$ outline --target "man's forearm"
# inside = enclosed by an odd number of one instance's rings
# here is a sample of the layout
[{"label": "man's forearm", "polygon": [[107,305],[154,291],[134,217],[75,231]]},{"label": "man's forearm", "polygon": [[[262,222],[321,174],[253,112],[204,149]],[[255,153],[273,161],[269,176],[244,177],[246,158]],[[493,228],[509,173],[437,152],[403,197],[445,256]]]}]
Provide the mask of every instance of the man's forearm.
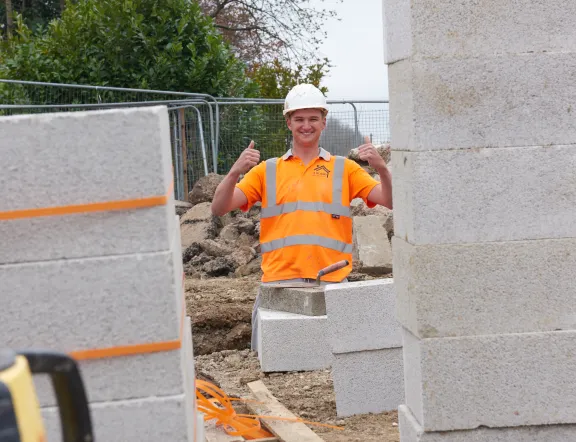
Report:
[{"label": "man's forearm", "polygon": [[390,209],[394,208],[393,207],[392,196],[392,178],[388,167],[384,165],[385,166],[378,168],[377,173],[379,174],[381,186],[382,197],[383,205]]},{"label": "man's forearm", "polygon": [[239,175],[234,173],[228,173],[217,187],[214,196],[211,206],[212,213],[217,216],[222,216],[230,211],[230,208],[232,203],[235,187],[238,181]]}]

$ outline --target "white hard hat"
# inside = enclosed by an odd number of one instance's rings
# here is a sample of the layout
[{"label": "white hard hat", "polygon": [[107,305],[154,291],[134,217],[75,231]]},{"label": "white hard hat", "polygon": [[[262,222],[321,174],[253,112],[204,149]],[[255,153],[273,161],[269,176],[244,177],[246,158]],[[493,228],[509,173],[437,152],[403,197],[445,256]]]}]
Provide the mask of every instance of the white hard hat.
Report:
[{"label": "white hard hat", "polygon": [[313,108],[321,109],[328,113],[326,99],[322,92],[312,84],[299,84],[291,89],[289,93],[287,94],[284,105],[283,116],[290,112],[300,109],[308,109]]}]

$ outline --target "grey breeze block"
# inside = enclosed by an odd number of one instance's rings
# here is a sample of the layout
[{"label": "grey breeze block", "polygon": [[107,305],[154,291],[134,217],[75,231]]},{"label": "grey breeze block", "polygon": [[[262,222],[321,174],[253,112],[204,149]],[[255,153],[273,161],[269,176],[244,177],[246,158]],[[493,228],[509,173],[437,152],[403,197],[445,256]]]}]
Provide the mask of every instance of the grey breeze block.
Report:
[{"label": "grey breeze block", "polygon": [[285,312],[279,312],[258,308],[258,339],[257,348],[262,372],[309,371],[329,368],[332,363],[332,355],[327,341],[326,316],[308,316]]},{"label": "grey breeze block", "polygon": [[265,309],[279,311],[287,312],[309,316],[322,316],[326,315],[326,306],[325,301],[324,286],[316,288],[276,288],[263,284],[260,288],[260,306]]},{"label": "grey breeze block", "polygon": [[[419,151],[489,147],[504,147],[565,145],[576,143],[576,121],[572,104],[574,95],[573,74],[576,68],[576,53],[540,53],[536,54],[506,55],[491,58],[451,59],[433,59],[421,61],[404,60],[389,66],[391,144],[395,150]],[[505,175],[506,169],[499,173]]]},{"label": "grey breeze block", "polygon": [[[188,420],[197,418],[193,415],[187,415],[184,394],[160,398],[151,398],[90,404],[93,429],[96,441],[117,442],[137,441],[142,442],[194,442],[194,434],[189,432]],[[61,426],[57,408],[43,408],[42,412],[48,441],[61,441]]]},{"label": "grey breeze block", "polygon": [[7,220],[0,223],[0,237],[4,246],[0,251],[0,263],[15,263],[168,250],[175,227],[173,192],[168,192],[172,181],[170,139],[166,109],[161,107],[0,118],[0,154],[6,164],[3,183],[5,191],[0,199],[0,211],[7,211],[168,195],[168,202],[164,206],[126,210],[120,210]]},{"label": "grey breeze block", "polygon": [[11,265],[0,266],[0,280],[2,284],[2,311],[4,319],[0,324],[0,334],[8,347],[44,347],[67,352],[87,349],[173,340],[179,338],[180,318],[175,297],[182,285],[182,275],[177,273],[172,251],[153,253]]},{"label": "grey breeze block", "polygon": [[175,230],[179,227],[174,222],[174,210],[172,193],[167,205],[123,211],[114,211],[0,221],[0,240],[3,246],[0,250],[0,264],[8,264],[41,261],[152,252],[168,250]]},{"label": "grey breeze block", "polygon": [[399,405],[405,402],[404,395],[403,352],[401,347],[386,349],[339,354],[335,354],[332,367],[332,374],[336,399],[337,416],[340,417],[397,410]]},{"label": "grey breeze block", "polygon": [[547,147],[498,148],[425,152],[393,152],[393,198],[402,203],[395,206],[395,235],[413,244],[464,243],[576,237],[576,183],[572,166],[576,161],[576,149],[572,146],[551,146]]},{"label": "grey breeze block", "polygon": [[168,113],[165,106],[152,107],[5,117],[0,118],[0,156],[3,162],[2,186],[3,190],[0,200],[0,211],[47,207],[148,197],[166,194],[172,181],[172,164]]},{"label": "grey breeze block", "polygon": [[511,53],[519,54],[549,52],[573,52],[576,42],[573,30],[576,25],[576,3],[563,0],[505,2],[499,1],[463,2],[459,0],[446,0],[432,4],[416,0],[383,0],[383,17],[385,33],[385,62],[390,63],[410,57],[414,59],[445,57],[476,57],[483,58]]},{"label": "grey breeze block", "polygon": [[443,432],[425,432],[412,414],[408,407],[401,405],[398,411],[400,436],[402,442],[570,442],[576,440],[576,425],[551,425],[493,428],[481,428],[470,430]]},{"label": "grey breeze block", "polygon": [[576,266],[576,238],[545,240],[414,246],[395,236],[393,242],[395,253],[395,290],[397,294],[397,313],[399,322],[416,336],[423,338],[446,337],[568,330],[576,330],[576,306],[574,302],[574,284],[573,271]]},{"label": "grey breeze block", "polygon": [[325,286],[327,317],[328,341],[333,353],[341,353],[390,348],[397,348],[402,346],[401,328],[396,318],[396,303],[393,279],[379,279],[370,281],[350,282]]},{"label": "grey breeze block", "polygon": [[568,331],[451,338],[418,339],[404,329],[404,376],[406,388],[406,404],[425,431],[443,431],[473,429],[480,427],[514,427],[530,425],[576,424],[576,381],[574,377],[576,370],[576,331]]}]

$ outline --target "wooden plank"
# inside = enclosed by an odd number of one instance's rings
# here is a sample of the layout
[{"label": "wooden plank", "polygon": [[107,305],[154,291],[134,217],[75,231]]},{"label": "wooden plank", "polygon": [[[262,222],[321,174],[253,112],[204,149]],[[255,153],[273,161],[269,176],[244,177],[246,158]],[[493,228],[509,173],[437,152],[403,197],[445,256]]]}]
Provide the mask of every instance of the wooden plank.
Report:
[{"label": "wooden plank", "polygon": [[[263,425],[283,442],[323,442],[325,441],[303,423],[277,420],[261,419]],[[269,391],[262,381],[256,381],[248,384],[248,387],[256,400],[263,403],[261,404],[246,403],[252,413],[264,416],[274,416],[292,418],[296,418],[296,416],[284,407]]]}]

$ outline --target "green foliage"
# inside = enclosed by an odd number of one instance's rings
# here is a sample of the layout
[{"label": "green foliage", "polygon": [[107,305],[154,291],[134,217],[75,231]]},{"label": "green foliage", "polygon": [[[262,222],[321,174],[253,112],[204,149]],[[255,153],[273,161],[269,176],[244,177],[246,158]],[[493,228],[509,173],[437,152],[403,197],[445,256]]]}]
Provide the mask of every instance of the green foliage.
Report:
[{"label": "green foliage", "polygon": [[[34,30],[46,27],[51,20],[58,18],[61,14],[61,0],[12,0],[12,6],[13,10],[22,15],[23,21],[30,29]],[[5,3],[3,0],[0,0],[0,25],[4,23],[5,27],[0,32],[0,38],[2,35],[6,36],[6,27],[7,23]],[[67,0],[65,4],[70,4],[74,0]]]},{"label": "green foliage", "polygon": [[204,15],[196,3],[188,0],[80,0],[75,4],[70,4],[59,19],[51,22],[44,33],[32,33],[20,16],[17,21],[14,38],[4,44],[4,59],[0,69],[0,77],[5,78],[135,88],[207,93],[218,96],[225,95],[240,96],[254,91],[254,85],[246,79],[243,65],[233,54],[209,18]]},{"label": "green foliage", "polygon": [[305,83],[309,83],[314,85],[320,89],[325,95],[328,91],[327,88],[320,86],[321,80],[328,72],[330,67],[328,59],[324,59],[322,62],[314,64],[308,66],[298,65],[293,69],[283,64],[277,58],[271,62],[263,64],[256,64],[251,67],[248,74],[259,86],[261,98],[270,98],[283,99],[292,88],[298,84]]}]

